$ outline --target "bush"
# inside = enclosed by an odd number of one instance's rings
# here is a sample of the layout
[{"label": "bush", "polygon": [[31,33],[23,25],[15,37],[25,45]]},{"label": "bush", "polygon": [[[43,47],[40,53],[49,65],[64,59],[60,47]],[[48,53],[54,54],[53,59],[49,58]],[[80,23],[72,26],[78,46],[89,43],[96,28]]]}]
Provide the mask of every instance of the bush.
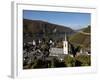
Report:
[{"label": "bush", "polygon": [[[91,64],[91,56],[89,55],[80,55],[75,57],[76,60],[76,66],[90,66]],[[77,63],[78,61],[80,64],[81,65],[77,64]]]},{"label": "bush", "polygon": [[75,58],[70,56],[71,55],[66,55],[64,59],[64,61],[66,65],[66,67],[74,67],[75,65]]},{"label": "bush", "polygon": [[64,59],[64,61],[66,65],[66,67],[70,67],[81,66],[90,66],[91,64],[91,56],[89,55],[80,55],[75,57],[71,57],[71,55],[66,55]]},{"label": "bush", "polygon": [[54,58],[53,61],[54,67],[66,67],[65,62],[63,61],[58,60],[60,59]]}]

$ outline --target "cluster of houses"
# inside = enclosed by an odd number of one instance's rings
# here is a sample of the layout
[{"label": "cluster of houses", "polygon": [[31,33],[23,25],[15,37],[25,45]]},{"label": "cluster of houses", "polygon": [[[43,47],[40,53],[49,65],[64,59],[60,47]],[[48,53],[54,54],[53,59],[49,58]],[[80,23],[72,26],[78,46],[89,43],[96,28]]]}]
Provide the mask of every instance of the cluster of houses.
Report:
[{"label": "cluster of houses", "polygon": [[[51,60],[53,56],[54,57],[58,57],[58,59],[62,61],[63,60],[65,55],[70,54],[71,57],[73,57],[73,55],[69,53],[70,48],[69,50],[68,46],[69,48],[69,44],[66,38],[66,34],[65,37],[65,38],[63,42],[63,48],[60,48],[54,47],[55,44],[56,43],[51,40],[49,40],[46,44],[44,41],[38,40],[38,41],[37,43],[34,39],[32,42],[24,43],[23,46],[23,62],[29,64],[33,62],[31,61],[34,61],[36,59],[40,59],[45,60],[45,59],[49,60],[47,59]],[[89,55],[89,52],[88,51],[84,51],[84,53],[82,49],[80,49],[80,51],[76,54],[79,55],[85,53],[88,55]]]}]

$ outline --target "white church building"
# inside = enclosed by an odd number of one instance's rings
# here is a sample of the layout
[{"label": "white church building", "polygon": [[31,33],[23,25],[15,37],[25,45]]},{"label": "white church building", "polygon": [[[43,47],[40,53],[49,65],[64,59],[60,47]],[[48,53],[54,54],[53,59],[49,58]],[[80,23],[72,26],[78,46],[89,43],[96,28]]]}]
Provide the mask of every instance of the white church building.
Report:
[{"label": "white church building", "polygon": [[63,48],[51,48],[50,51],[51,54],[49,55],[54,56],[64,55],[68,54],[68,43],[67,38],[65,33],[63,44]]}]

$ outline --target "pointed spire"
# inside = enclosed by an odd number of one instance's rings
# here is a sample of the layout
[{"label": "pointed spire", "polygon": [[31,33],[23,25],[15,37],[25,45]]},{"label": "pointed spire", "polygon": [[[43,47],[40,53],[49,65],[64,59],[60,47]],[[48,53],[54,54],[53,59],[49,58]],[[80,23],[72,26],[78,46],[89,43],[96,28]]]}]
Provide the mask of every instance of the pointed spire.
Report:
[{"label": "pointed spire", "polygon": [[66,31],[65,34],[65,41],[67,41],[66,36]]}]

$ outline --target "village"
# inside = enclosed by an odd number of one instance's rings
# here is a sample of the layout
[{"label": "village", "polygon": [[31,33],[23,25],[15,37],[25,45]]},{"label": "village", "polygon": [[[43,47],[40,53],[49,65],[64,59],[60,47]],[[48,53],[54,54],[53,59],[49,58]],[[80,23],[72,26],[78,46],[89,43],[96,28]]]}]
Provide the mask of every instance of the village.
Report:
[{"label": "village", "polygon": [[[80,55],[90,55],[90,52],[85,50],[83,50],[79,47],[78,47],[74,49],[74,47],[68,40],[66,35],[65,33],[64,40],[65,41],[60,41],[61,46],[60,44],[60,46],[56,45],[60,43],[55,41],[54,41],[51,39],[47,40],[44,38],[40,40],[33,40],[32,42],[28,42],[23,44],[23,68],[26,69],[42,68],[51,68],[62,67],[66,67],[65,59],[65,55],[66,57],[67,55],[71,57],[72,59],[77,56]],[[71,66],[75,66],[75,65],[77,66],[81,64],[81,63],[75,63]],[[74,62],[73,60],[72,64]]]}]

